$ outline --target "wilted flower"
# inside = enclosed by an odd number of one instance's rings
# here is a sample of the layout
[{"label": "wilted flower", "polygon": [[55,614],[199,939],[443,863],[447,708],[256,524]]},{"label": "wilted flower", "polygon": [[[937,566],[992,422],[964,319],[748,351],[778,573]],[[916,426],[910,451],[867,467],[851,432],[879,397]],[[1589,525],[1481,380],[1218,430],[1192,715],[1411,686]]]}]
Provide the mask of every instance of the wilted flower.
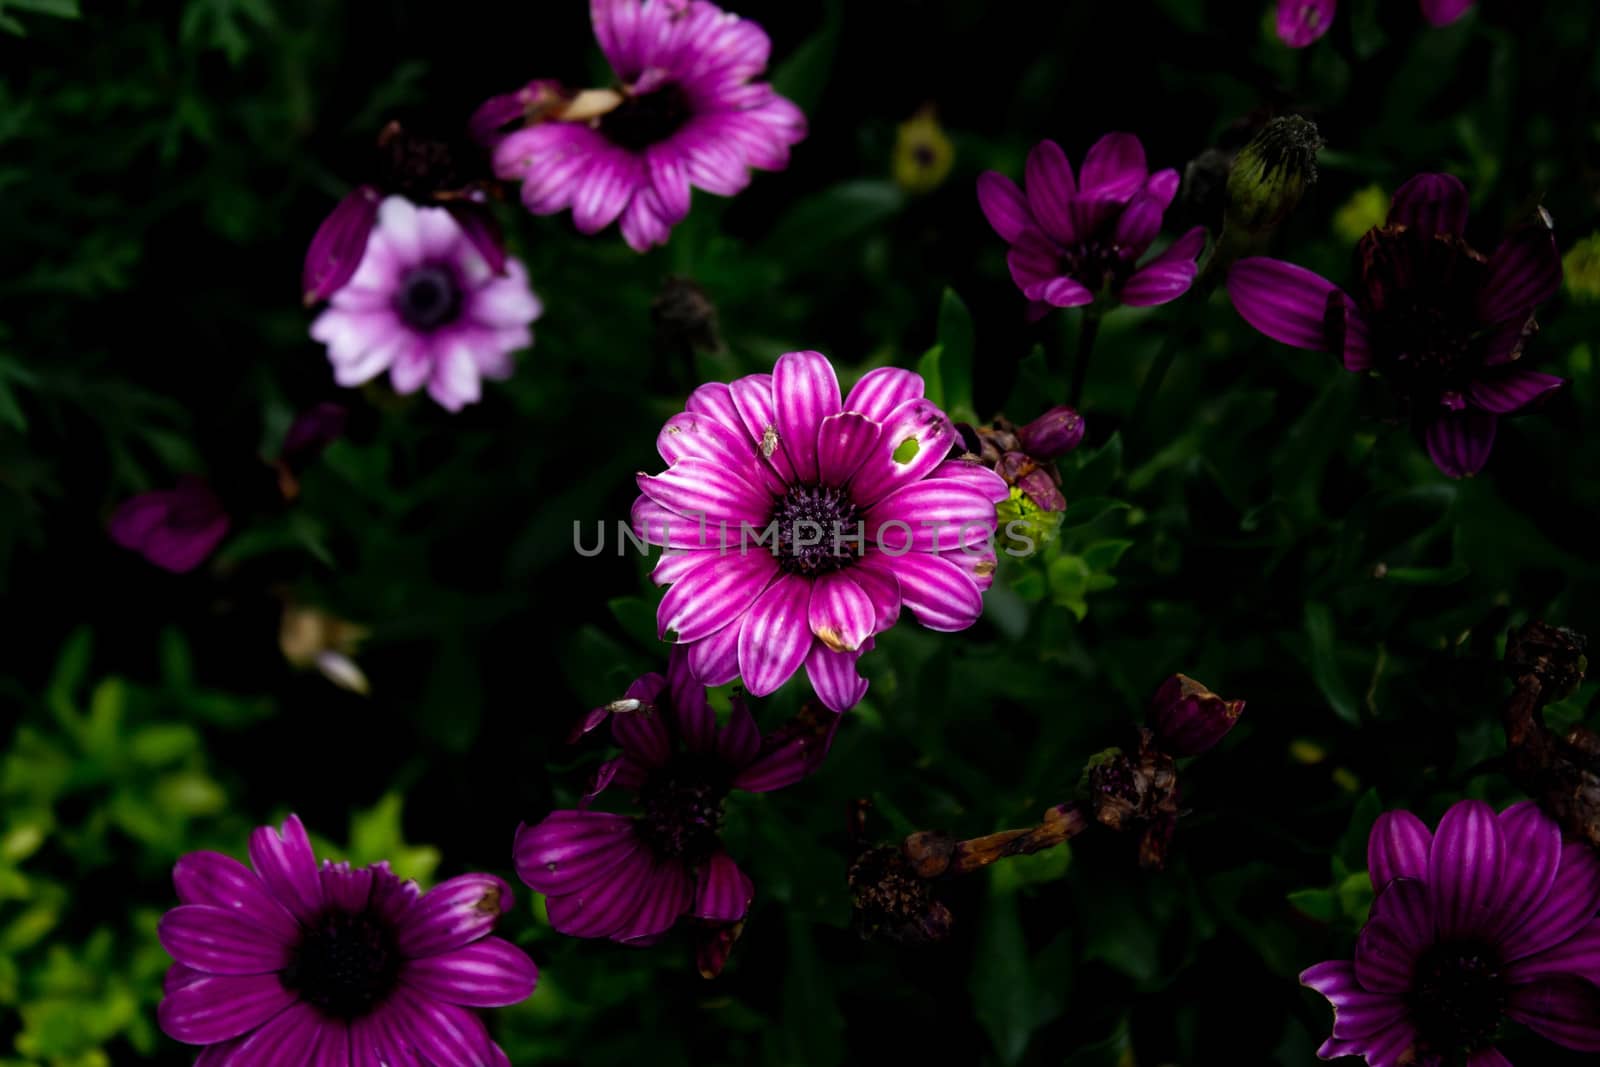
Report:
[{"label": "wilted flower", "polygon": [[1197,755],[1211,748],[1233,729],[1244,709],[1245,701],[1226,701],[1199,682],[1177,673],[1164,681],[1152,699],[1148,721],[1162,749],[1173,756],[1186,757]]},{"label": "wilted flower", "polygon": [[1297,206],[1307,187],[1317,181],[1316,159],[1323,142],[1314,124],[1302,117],[1290,115],[1273,119],[1248,142],[1235,159],[1227,181],[1228,203],[1226,210],[1226,223],[1250,233],[1263,233],[1277,227]]},{"label": "wilted flower", "polygon": [[1028,156],[1024,192],[1010,178],[990,170],[979,177],[979,204],[992,227],[1011,246],[1007,261],[1014,281],[1036,310],[1087,305],[1101,298],[1136,306],[1165,304],[1186,292],[1197,273],[1196,257],[1204,247],[1205,230],[1195,227],[1141,267],[1138,261],[1159,234],[1164,213],[1178,190],[1179,176],[1172,168],[1149,175],[1141,142],[1131,134],[1112,132],[1091,147],[1077,178],[1063,150],[1053,141],[1041,141]]},{"label": "wilted flower", "polygon": [[916,945],[935,943],[947,937],[954,923],[954,918],[947,905],[938,897],[934,880],[919,876],[899,846],[879,846],[863,851],[850,866],[847,877],[852,899],[853,926],[864,940],[880,936],[901,944]]},{"label": "wilted flower", "polygon": [[[1278,0],[1276,27],[1278,36],[1289,46],[1295,48],[1306,47],[1324,35],[1331,26],[1338,0]],[[1475,0],[1418,0],[1423,17],[1434,26],[1443,26],[1455,21],[1474,5]]]},{"label": "wilted flower", "polygon": [[152,563],[174,573],[191,571],[212,554],[229,532],[231,521],[222,501],[203,479],[185,475],[173,489],[142,493],[122,503],[110,517],[109,535],[120,546],[139,553]]},{"label": "wilted flower", "polygon": [[766,70],[771,44],[761,27],[702,0],[590,0],[595,36],[618,78],[619,88],[578,94],[562,106],[542,111],[535,124],[502,137],[495,146],[494,167],[500,178],[521,181],[523,205],[538,216],[570,209],[579,232],[592,235],[617,220],[625,241],[638,252],[665,243],[672,227],[688,215],[692,187],[731,197],[748,185],[751,169],[780,170],[787,166],[790,147],[805,137],[805,118],[798,108],[758,78]]},{"label": "wilted flower", "polygon": [[1507,634],[1505,665],[1515,687],[1502,713],[1511,775],[1518,785],[1537,799],[1567,833],[1600,849],[1600,736],[1580,722],[1560,734],[1547,723],[1542,712],[1547,705],[1568,698],[1582,682],[1588,666],[1586,636],[1570,630],[1535,620]]},{"label": "wilted flower", "polygon": [[1517,366],[1525,341],[1535,330],[1534,308],[1559,288],[1562,270],[1548,215],[1510,235],[1489,258],[1473,250],[1462,238],[1469,206],[1462,182],[1445,174],[1421,174],[1396,191],[1387,225],[1370,231],[1358,247],[1361,286],[1354,299],[1322,277],[1290,263],[1263,257],[1242,259],[1228,272],[1227,289],[1237,311],[1255,328],[1286,345],[1336,353],[1349,371],[1377,370],[1400,391],[1437,467],[1448,476],[1461,477],[1479,472],[1491,452],[1499,416],[1517,411],[1564,383],[1560,378]]},{"label": "wilted flower", "polygon": [[1464,800],[1449,808],[1433,834],[1418,817],[1406,811],[1387,812],[1374,824],[1368,847],[1369,874],[1376,899],[1355,947],[1354,960],[1327,961],[1305,970],[1300,982],[1324,995],[1335,1009],[1332,1035],[1317,1052],[1322,1059],[1360,1055],[1371,1065],[1464,1063],[1477,1067],[1505,1067],[1510,1061],[1495,1048],[1507,1020],[1519,1023],[1561,1046],[1579,1051],[1600,1052],[1600,860],[1584,844],[1563,842],[1559,827],[1532,802],[1517,803],[1498,814],[1482,801]]},{"label": "wilted flower", "polygon": [[513,372],[511,353],[533,343],[529,325],[543,311],[519,260],[506,260],[504,274],[496,275],[452,215],[440,208],[418,207],[401,197],[390,197],[381,204],[378,223],[356,273],[312,324],[311,337],[326,344],[337,383],[347,386],[361,385],[388,370],[394,390],[406,395],[426,386],[431,397],[452,412],[480,398],[482,378],[505,379]]},{"label": "wilted flower", "polygon": [[1567,291],[1573,296],[1588,302],[1600,301],[1600,231],[1577,242],[1562,260]]},{"label": "wilted flower", "polygon": [[632,524],[639,537],[667,548],[653,574],[656,583],[671,585],[657,612],[660,635],[685,646],[693,673],[708,686],[740,677],[753,695],[772,693],[803,665],[821,702],[840,712],[858,703],[868,686],[854,668],[877,634],[895,624],[903,603],[930,629],[963,630],[977,619],[994,570],[995,503],[1008,493],[1002,479],[975,462],[949,457],[959,437],[947,416],[923,396],[924,382],[913,372],[885,366],[868,372],[843,401],[834,369],[820,353],[804,351],[781,355],[773,372],[703,386],[690,395],[684,412],[669,419],[656,442],[670,468],[657,476],[640,474]]},{"label": "wilted flower", "polygon": [[912,117],[898,127],[892,159],[893,178],[899,186],[912,193],[927,193],[938,187],[946,178],[954,162],[954,148],[939,123],[934,108],[930,105],[922,108]]},{"label": "wilted flower", "polygon": [[301,669],[315,668],[336,686],[364,695],[369,692],[369,681],[353,657],[368,633],[367,628],[340,618],[314,607],[289,604],[284,609],[279,632],[280,650],[290,664]]},{"label": "wilted flower", "polygon": [[188,1044],[208,1046],[199,1062],[285,1064],[430,1063],[496,1067],[510,1063],[472,1009],[515,1004],[527,998],[536,986],[537,969],[522,949],[491,935],[499,916],[513,905],[510,886],[489,874],[463,874],[424,892],[380,863],[357,869],[346,863],[317,863],[303,825],[292,814],[279,832],[267,826],[253,832],[249,849],[254,871],[220,852],[192,852],[180,859],[172,876],[181,905],[166,913],[159,926],[160,941],[176,961],[168,973],[158,1019],[165,1033]]},{"label": "wilted flower", "polygon": [[1138,748],[1131,753],[1113,749],[1100,754],[1091,760],[1086,769],[1088,804],[1095,818],[1102,824],[1114,830],[1140,833],[1139,856],[1141,866],[1149,871],[1162,869],[1180,810],[1176,765],[1172,756],[1156,747],[1151,730],[1140,728]]},{"label": "wilted flower", "polygon": [[[789,786],[816,771],[826,756],[839,716],[806,708],[798,719],[763,738],[741,696],[734,694],[731,718],[720,727],[703,688],[689,673],[681,648],[671,655],[667,677],[652,673],[633,682],[623,699],[632,710],[597,709],[583,723],[590,729],[608,720],[622,754],[602,765],[581,809],[554,811],[536,824],[520,826],[514,844],[516,872],[531,887],[546,894],[551,925],[564,934],[645,945],[656,943],[683,915],[719,927],[742,922],[754,893],[753,884],[723,847],[720,837],[724,805],[731,791],[765,792]],[[636,816],[589,810],[587,802],[614,785],[631,792],[638,802]],[[716,959],[715,943],[710,954],[701,963]]]}]

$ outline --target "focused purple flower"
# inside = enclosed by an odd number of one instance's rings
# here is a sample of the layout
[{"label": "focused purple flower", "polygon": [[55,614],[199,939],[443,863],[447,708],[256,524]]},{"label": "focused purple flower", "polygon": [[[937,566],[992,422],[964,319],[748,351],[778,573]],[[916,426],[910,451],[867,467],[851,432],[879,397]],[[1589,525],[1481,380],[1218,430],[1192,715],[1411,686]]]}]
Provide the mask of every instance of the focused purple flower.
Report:
[{"label": "focused purple flower", "polygon": [[109,519],[109,533],[115,543],[142,555],[151,563],[175,573],[184,573],[194,569],[213,553],[228,533],[232,522],[222,501],[203,479],[185,475],[173,489],[142,493],[122,503]]},{"label": "focused purple flower", "polygon": [[1402,810],[1381,815],[1369,837],[1368,860],[1376,901],[1355,945],[1354,961],[1328,961],[1305,970],[1300,982],[1328,998],[1334,1009],[1332,1036],[1318,1050],[1319,1057],[1361,1056],[1374,1067],[1402,1064],[1509,1067],[1510,1062],[1495,1046],[1505,1021],[1512,1020],[1571,1050],[1600,1052],[1600,859],[1582,843],[1563,843],[1560,828],[1532,802],[1518,803],[1497,814],[1482,801],[1464,800],[1449,808],[1433,835],[1418,817]]},{"label": "focused purple flower", "polygon": [[1492,448],[1499,416],[1518,411],[1563,384],[1563,379],[1517,366],[1525,342],[1537,328],[1535,306],[1557,293],[1563,271],[1548,214],[1509,235],[1489,258],[1477,252],[1463,240],[1469,201],[1463,183],[1447,174],[1419,174],[1395,192],[1386,226],[1371,229],[1357,247],[1361,284],[1354,298],[1318,275],[1290,263],[1263,257],[1241,259],[1228,271],[1227,291],[1240,315],[1261,333],[1290,346],[1335,353],[1352,372],[1376,371],[1389,380],[1408,403],[1411,416],[1437,467],[1450,478],[1473,475],[1484,466]]},{"label": "focused purple flower", "polygon": [[843,400],[832,365],[820,353],[805,351],[781,355],[773,372],[699,387],[657,437],[658,450],[670,467],[658,476],[640,474],[632,522],[638,537],[666,549],[652,576],[670,587],[657,611],[660,635],[687,647],[687,661],[702,684],[721,685],[740,675],[752,695],[771,694],[803,665],[820,700],[837,712],[859,702],[868,684],[856,672],[857,659],[897,620],[903,603],[931,630],[960,631],[976,621],[995,568],[995,503],[1008,497],[1005,481],[976,461],[950,457],[960,438],[947,415],[924,397],[924,381],[911,371],[888,367],[871,370]]},{"label": "focused purple flower", "polygon": [[507,259],[504,274],[495,274],[452,214],[441,208],[419,207],[400,197],[389,197],[380,205],[379,218],[358,270],[311,325],[311,337],[326,344],[336,380],[341,386],[361,385],[388,370],[394,390],[405,395],[424,387],[441,406],[453,411],[480,398],[482,378],[505,379],[513,372],[512,352],[533,343],[529,325],[543,312],[520,261]]},{"label": "focused purple flower", "polygon": [[1045,461],[1057,459],[1076,449],[1082,441],[1086,431],[1085,421],[1074,409],[1059,404],[1016,430],[1016,436],[1021,449],[1036,460]]},{"label": "focused purple flower", "polygon": [[[1331,26],[1336,10],[1337,0],[1278,0],[1276,27],[1277,33],[1284,43],[1293,48],[1304,48],[1321,38]],[[1418,0],[1423,17],[1434,27],[1447,25],[1457,20],[1474,4],[1475,0]]]},{"label": "focused purple flower", "polygon": [[[806,135],[804,113],[758,78],[767,68],[771,42],[761,27],[702,0],[590,0],[595,35],[619,82],[618,90],[578,94],[584,105],[568,113],[554,110],[533,125],[505,136],[495,147],[494,168],[500,178],[521,181],[523,204],[537,216],[571,209],[578,231],[592,235],[617,220],[627,244],[639,253],[666,242],[672,227],[688,215],[692,186],[723,197],[737,194],[749,183],[751,169],[780,170],[787,166],[790,147]],[[480,127],[507,113],[504,104],[481,115]]]},{"label": "focused purple flower", "polygon": [[1181,183],[1177,170],[1167,169],[1149,175],[1142,143],[1130,133],[1110,133],[1090,147],[1077,177],[1063,150],[1053,141],[1042,141],[1029,153],[1025,173],[1025,191],[1004,175],[991,170],[978,177],[979,204],[994,230],[1011,246],[1007,261],[1014,281],[1039,314],[1053,307],[1077,307],[1103,298],[1135,306],[1163,305],[1186,292],[1197,274],[1196,258],[1206,243],[1204,227],[1193,228],[1141,267],[1138,262],[1159,234],[1162,220]]},{"label": "focused purple flower", "polygon": [[301,1064],[305,1065],[448,1064],[466,1067],[499,1067],[510,1062],[472,1009],[516,1004],[535,988],[538,970],[523,950],[491,934],[500,915],[512,905],[512,890],[503,880],[487,874],[463,874],[422,893],[414,881],[401,881],[384,862],[362,868],[316,860],[301,821],[291,815],[279,832],[264,826],[251,835],[249,851],[254,870],[219,852],[188,853],[175,865],[174,882],[181,903],[160,920],[159,939],[176,961],[168,972],[158,1017],[162,1030],[180,1042],[207,1046],[198,1064]]},{"label": "focused purple flower", "polygon": [[[793,784],[814,772],[826,756],[839,716],[806,708],[795,721],[763,738],[740,694],[734,694],[730,719],[720,727],[703,686],[691,675],[682,649],[673,650],[666,678],[653,672],[634,681],[622,700],[593,711],[582,724],[585,731],[607,721],[621,754],[602,765],[581,809],[554,811],[536,824],[519,826],[514,845],[516,873],[526,884],[545,895],[551,926],[565,934],[643,945],[656,943],[681,917],[690,916],[702,927],[729,927],[744,920],[754,888],[719,839],[725,802],[731,791],[767,792]],[[613,785],[634,794],[637,815],[590,810],[587,803]],[[701,966],[715,971],[726,956],[714,946],[701,954]],[[712,940],[731,948],[732,938],[711,929]]]}]

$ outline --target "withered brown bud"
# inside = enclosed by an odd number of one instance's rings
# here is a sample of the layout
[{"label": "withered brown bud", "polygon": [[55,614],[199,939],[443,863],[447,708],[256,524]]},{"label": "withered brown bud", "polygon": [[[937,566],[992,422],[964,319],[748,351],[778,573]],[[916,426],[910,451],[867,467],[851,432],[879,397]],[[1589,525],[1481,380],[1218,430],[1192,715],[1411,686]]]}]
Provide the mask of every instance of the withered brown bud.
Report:
[{"label": "withered brown bud", "polygon": [[698,927],[695,934],[697,970],[704,979],[716,978],[725,966],[735,944],[741,935],[744,927],[743,920],[731,923],[711,923]]},{"label": "withered brown bud", "polygon": [[716,309],[708,294],[699,284],[688,278],[673,276],[668,278],[652,302],[650,312],[658,349],[665,353],[691,355],[696,351],[715,352],[722,348]]},{"label": "withered brown bud", "polygon": [[1582,681],[1587,668],[1584,635],[1540,622],[1532,622],[1507,636],[1506,667],[1516,686],[1502,713],[1513,777],[1569,833],[1600,849],[1600,738],[1580,724],[1563,737],[1552,731],[1543,719],[1543,707],[1572,693]]},{"label": "withered brown bud", "polygon": [[402,194],[415,201],[429,200],[441,192],[459,190],[469,183],[458,167],[455,155],[450,146],[444,142],[417,135],[405,129],[399,121],[390,121],[380,132],[377,143],[380,163],[381,184],[385,189]]},{"label": "withered brown bud", "polygon": [[953,924],[953,916],[947,906],[937,898],[934,882],[919,876],[901,849],[893,846],[881,846],[862,853],[850,868],[848,878],[852,894],[855,927],[863,938],[882,936],[901,944],[916,945],[935,943],[947,937]]},{"label": "withered brown bud", "polygon": [[1538,680],[1544,702],[1558,701],[1571,694],[1582,681],[1586,673],[1586,638],[1577,632],[1534,620],[1519,630],[1512,630],[1507,636],[1506,671],[1517,683],[1528,677]]},{"label": "withered brown bud", "polygon": [[[1089,805],[1097,821],[1111,829],[1147,833],[1150,826],[1176,819],[1180,812],[1175,759],[1153,746],[1153,732],[1141,727],[1139,746],[1135,752],[1107,752],[1093,761],[1087,772]],[[1165,860],[1165,841],[1148,855],[1141,848],[1141,864],[1157,870]],[[1170,839],[1171,829],[1161,831]]]}]

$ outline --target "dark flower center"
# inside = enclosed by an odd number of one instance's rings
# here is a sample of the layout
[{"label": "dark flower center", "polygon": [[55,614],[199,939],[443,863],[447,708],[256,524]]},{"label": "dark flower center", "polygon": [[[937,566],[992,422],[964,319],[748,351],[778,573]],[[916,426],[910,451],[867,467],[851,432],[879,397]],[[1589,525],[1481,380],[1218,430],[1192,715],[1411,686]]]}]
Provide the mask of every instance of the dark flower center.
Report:
[{"label": "dark flower center", "polygon": [[643,814],[638,823],[640,834],[658,856],[684,859],[692,863],[704,859],[715,850],[729,784],[727,767],[714,757],[701,754],[690,754],[677,757],[649,775],[639,793]]},{"label": "dark flower center", "polygon": [[342,1019],[360,1018],[381,1004],[396,985],[402,961],[391,925],[369,912],[328,911],[307,928],[288,966],[279,975],[283,986],[329,1016]]},{"label": "dark flower center", "polygon": [[1488,272],[1484,258],[1455,236],[1426,234],[1400,227],[1383,227],[1369,232],[1358,247],[1362,285],[1361,302],[1369,326],[1375,362],[1413,395],[1421,397],[1461,389],[1482,362],[1483,328],[1476,314],[1476,300]]},{"label": "dark flower center", "polygon": [[1491,1046],[1508,1003],[1506,984],[1501,974],[1498,954],[1488,945],[1469,942],[1436,944],[1418,960],[1410,999],[1412,1012],[1422,1041],[1431,1051],[1446,1057]]},{"label": "dark flower center", "polygon": [[650,92],[630,95],[617,107],[600,118],[599,130],[611,142],[628,150],[637,151],[667,140],[687,122],[693,113],[688,96],[679,85],[670,83]]},{"label": "dark flower center", "polygon": [[395,306],[402,319],[414,329],[431,330],[451,322],[458,316],[462,301],[462,295],[453,273],[448,268],[437,265],[422,265],[411,269],[404,275],[394,297]]},{"label": "dark flower center", "polygon": [[860,557],[862,542],[858,509],[845,490],[831,487],[795,485],[777,502],[768,527],[775,529],[777,561],[786,573],[815,576],[838,570]]},{"label": "dark flower center", "polygon": [[1121,247],[1107,240],[1089,239],[1063,248],[1061,255],[1061,273],[1073,278],[1092,292],[1098,295],[1109,281],[1119,278],[1126,273],[1129,265]]}]

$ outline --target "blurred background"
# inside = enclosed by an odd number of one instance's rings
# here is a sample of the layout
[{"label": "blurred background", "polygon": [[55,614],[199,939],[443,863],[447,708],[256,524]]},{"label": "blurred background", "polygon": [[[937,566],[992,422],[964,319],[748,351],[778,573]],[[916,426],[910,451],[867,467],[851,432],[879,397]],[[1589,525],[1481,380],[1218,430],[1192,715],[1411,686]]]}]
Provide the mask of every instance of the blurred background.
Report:
[{"label": "blurred background", "polygon": [[[529,218],[511,192],[496,209],[547,310],[515,375],[458,416],[379,386],[339,390],[300,300],[300,265],[314,228],[351,186],[373,177],[377,131],[392,118],[421,134],[454,139],[479,101],[542,76],[582,86],[609,82],[581,2],[329,4],[299,0],[0,0],[0,574],[6,637],[0,711],[0,1063],[66,1067],[193,1060],[153,1025],[166,956],[153,936],[176,857],[198,847],[242,854],[249,828],[297,811],[327,851],[428,881],[479,868],[509,875],[512,831],[575,798],[600,752],[564,743],[573,719],[663,662],[646,559],[614,551],[637,471],[658,469],[653,437],[696,384],[766,369],[783,350],[821,349],[847,379],[884,362],[913,367],[932,344],[970,355],[967,417],[1027,419],[1064,398],[1077,312],[1030,323],[973,190],[982,169],[1017,176],[1034,141],[1055,138],[1075,162],[1107,130],[1136,132],[1154,169],[1235,151],[1268,116],[1299,112],[1322,130],[1321,178],[1270,242],[1270,253],[1347,280],[1353,245],[1411,173],[1450,170],[1472,190],[1471,241],[1484,252],[1543,204],[1565,254],[1596,230],[1600,11],[1585,0],[1483,2],[1455,26],[1430,30],[1409,1],[1345,0],[1327,38],[1298,52],[1276,39],[1271,4],[1249,0],[732,4],[771,33],[775,84],[811,117],[792,164],[729,202],[701,194],[666,248],[636,256],[612,230],[583,239],[566,216]],[[1499,643],[1508,625],[1534,616],[1600,633],[1600,443],[1595,440],[1600,252],[1578,250],[1526,359],[1571,381],[1539,414],[1505,421],[1488,469],[1464,483],[1440,477],[1375,384],[1255,334],[1219,294],[1107,317],[1084,394],[1088,441],[1061,465],[1068,510],[1058,538],[1032,560],[1007,560],[978,627],[950,636],[902,623],[862,663],[873,685],[814,780],[731,806],[727,836],[758,890],[745,935],[721,978],[701,980],[685,937],[646,951],[556,936],[525,888],[503,926],[541,965],[539,991],[490,1023],[514,1063],[807,1064],[944,1061],[1005,1065],[1307,1064],[1328,1029],[1328,1008],[1294,976],[1348,949],[1365,909],[1365,832],[1380,809],[1409,806],[1431,820],[1461,795],[1516,799],[1501,770]],[[849,927],[850,802],[871,799],[873,841],[935,827],[966,837],[1027,823],[1074,793],[1087,757],[1126,740],[1159,680],[1180,669],[1249,707],[1225,745],[1184,771],[1184,818],[1164,874],[1138,872],[1125,839],[1106,833],[948,885],[953,937],[923,949],[864,940]],[[207,564],[176,576],[111,543],[106,520],[119,502],[191,474],[207,478],[236,519]],[[283,502],[268,466],[295,414],[327,400],[349,407],[349,426]],[[715,312],[715,343],[694,340],[658,298],[671,277],[693,279]],[[1201,162],[1165,230],[1220,222],[1216,165]],[[305,664],[328,650],[360,666],[363,694]],[[902,136],[948,141],[949,173],[917,165]],[[1558,1066],[1582,1060],[1513,1035],[1509,1058]],[[1596,718],[1592,683],[1551,712],[1558,724]],[[607,552],[578,557],[573,523],[607,526]],[[798,681],[757,709],[772,725],[801,702]],[[1140,395],[1165,347],[1176,355],[1160,391]]]}]

